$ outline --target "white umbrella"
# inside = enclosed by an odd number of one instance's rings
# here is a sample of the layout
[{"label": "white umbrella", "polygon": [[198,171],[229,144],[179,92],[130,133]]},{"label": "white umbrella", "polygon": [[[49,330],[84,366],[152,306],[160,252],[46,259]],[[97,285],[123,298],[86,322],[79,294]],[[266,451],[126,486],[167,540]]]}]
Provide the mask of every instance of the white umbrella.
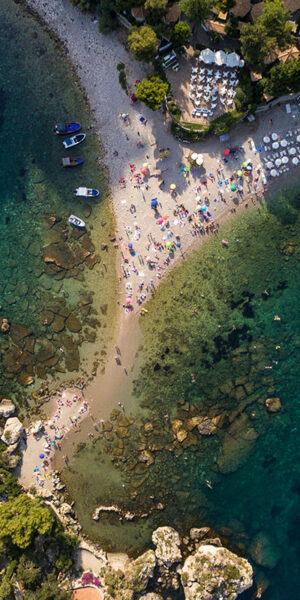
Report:
[{"label": "white umbrella", "polygon": [[274,141],[278,139],[278,135],[276,133],[272,133],[271,138],[272,136],[272,140],[274,140]]},{"label": "white umbrella", "polygon": [[232,68],[234,67],[238,67],[240,63],[240,59],[239,55],[234,52],[233,52],[229,54],[228,54],[226,58],[227,58],[226,62],[227,66]]},{"label": "white umbrella", "polygon": [[224,51],[220,50],[216,52],[215,53],[215,63],[220,66],[226,64],[227,58],[227,56]]},{"label": "white umbrella", "polygon": [[297,142],[300,142],[300,135],[298,135],[296,139]]},{"label": "white umbrella", "polygon": [[279,147],[279,143],[277,142],[273,142],[272,145],[273,150],[274,149],[278,149]]},{"label": "white umbrella", "polygon": [[299,161],[297,157],[294,157],[292,160],[293,165],[298,165]]},{"label": "white umbrella", "polygon": [[287,164],[289,162],[289,158],[286,156],[285,155],[282,159],[282,163],[285,164]]},{"label": "white umbrella", "polygon": [[196,164],[200,166],[203,164],[203,158],[202,154],[199,154],[197,159],[196,160]]},{"label": "white umbrella", "polygon": [[274,164],[270,161],[266,163],[266,167],[269,169],[272,169],[274,165],[272,165]]},{"label": "white umbrella", "polygon": [[275,165],[278,167],[281,165],[282,161],[280,158],[277,158],[275,161]]},{"label": "white umbrella", "polygon": [[207,48],[206,49],[202,51],[199,58],[204,62],[207,64],[209,64],[213,63],[215,58],[215,54],[211,49]]},{"label": "white umbrella", "polygon": [[287,142],[284,138],[280,143],[282,147],[286,147],[287,146]]},{"label": "white umbrella", "polygon": [[197,153],[194,153],[191,155],[191,159],[194,161],[197,159],[198,155]]},{"label": "white umbrella", "polygon": [[263,139],[264,143],[266,143],[266,144],[270,142],[270,140],[269,136],[265,136]]},{"label": "white umbrella", "polygon": [[292,155],[296,154],[296,149],[293,147],[288,150],[288,151],[290,155]]},{"label": "white umbrella", "polygon": [[278,175],[278,174],[277,170],[273,169],[272,169],[270,173],[272,177],[274,177]]}]

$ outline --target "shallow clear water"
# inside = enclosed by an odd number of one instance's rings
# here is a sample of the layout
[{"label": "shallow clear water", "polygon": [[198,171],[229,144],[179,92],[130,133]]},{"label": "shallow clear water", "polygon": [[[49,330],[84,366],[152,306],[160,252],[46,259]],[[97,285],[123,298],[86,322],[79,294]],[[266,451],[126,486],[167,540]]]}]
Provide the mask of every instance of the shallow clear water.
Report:
[{"label": "shallow clear water", "polygon": [[[21,325],[32,330],[32,335],[20,338],[20,329],[13,336],[0,334],[1,373],[1,396],[14,394],[14,398],[23,408],[26,401],[23,384],[34,378],[29,391],[40,384],[41,378],[49,382],[78,375],[79,364],[90,372],[93,348],[91,341],[97,330],[103,355],[97,359],[103,361],[107,339],[106,325],[112,317],[112,298],[115,282],[113,249],[105,254],[105,267],[103,261],[102,242],[107,242],[113,231],[114,225],[108,202],[106,174],[98,164],[98,158],[101,151],[84,96],[75,80],[73,71],[66,55],[61,52],[58,44],[20,5],[0,0],[0,115],[0,153],[1,227],[0,250],[1,269],[0,292],[0,317],[6,317],[11,325]],[[87,134],[87,140],[76,149],[64,151],[61,137],[53,134],[54,123],[63,120],[78,120]],[[57,243],[71,251],[73,263],[70,268],[55,269],[43,261],[42,250],[48,245]],[[88,208],[86,201],[74,197],[74,188],[79,185],[93,186],[101,190],[100,199]],[[93,243],[100,262],[91,270],[85,260],[73,260],[86,243]],[[72,212],[87,222],[87,235],[79,240],[66,222]],[[60,159],[68,154],[83,157],[84,165],[74,169],[62,169]],[[81,330],[77,332],[62,324],[61,318],[67,319],[68,312],[79,319]],[[55,215],[58,222],[51,230],[42,219],[43,214]],[[95,291],[91,304],[85,304],[84,295],[91,290]],[[40,352],[46,339],[48,343],[46,355]],[[63,305],[58,313],[58,301]],[[55,326],[50,322],[54,314]],[[75,346],[79,345],[79,357]]]},{"label": "shallow clear water", "polygon": [[[148,409],[149,418],[132,417],[132,423],[126,424],[112,419],[101,439],[80,452],[64,476],[75,499],[77,513],[88,534],[108,548],[128,551],[134,555],[150,544],[151,532],[159,524],[172,524],[184,534],[190,527],[208,525],[231,547],[247,557],[255,534],[262,533],[270,539],[272,568],[255,565],[259,577],[262,573],[272,582],[264,597],[274,600],[291,600],[296,597],[299,556],[299,434],[299,296],[300,224],[298,219],[299,201],[285,191],[279,200],[269,199],[268,205],[237,216],[188,260],[172,272],[148,305],[149,312],[141,323],[144,336],[143,365],[134,390],[138,404]],[[112,503],[138,514],[135,521],[120,524],[117,516],[102,516],[99,523],[92,522],[91,516],[95,507]],[[220,417],[213,435],[201,435],[196,427],[188,428],[194,416]],[[280,412],[268,413],[264,400],[279,397],[282,405]],[[147,450],[154,463],[147,467],[141,456]],[[229,248],[222,246],[222,238],[229,240]],[[184,429],[182,440],[175,434]],[[149,518],[141,518],[142,513],[150,514]],[[83,488],[88,492],[83,496],[80,492]]]}]

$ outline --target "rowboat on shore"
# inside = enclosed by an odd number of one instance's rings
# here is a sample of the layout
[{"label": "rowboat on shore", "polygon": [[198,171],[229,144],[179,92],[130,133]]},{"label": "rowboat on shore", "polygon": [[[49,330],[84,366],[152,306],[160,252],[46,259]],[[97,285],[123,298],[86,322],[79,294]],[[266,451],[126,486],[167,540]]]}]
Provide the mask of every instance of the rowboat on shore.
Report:
[{"label": "rowboat on shore", "polygon": [[83,163],[83,159],[79,157],[64,157],[66,158],[62,158],[62,166],[65,167],[74,167],[79,165]]},{"label": "rowboat on shore", "polygon": [[79,228],[84,228],[85,226],[85,222],[81,219],[77,217],[74,215],[70,215],[68,219],[69,223]]},{"label": "rowboat on shore", "polygon": [[99,190],[91,188],[83,187],[78,187],[80,188],[76,188],[75,192],[74,192],[76,196],[89,197],[97,197],[99,194]]},{"label": "rowboat on shore", "polygon": [[67,149],[72,147],[84,141],[86,137],[86,134],[82,133],[80,134],[78,134],[69,138],[66,138],[63,142],[64,147]]},{"label": "rowboat on shore", "polygon": [[57,135],[64,135],[78,132],[81,128],[81,127],[80,123],[74,122],[60,122],[56,124],[55,125],[54,130]]}]

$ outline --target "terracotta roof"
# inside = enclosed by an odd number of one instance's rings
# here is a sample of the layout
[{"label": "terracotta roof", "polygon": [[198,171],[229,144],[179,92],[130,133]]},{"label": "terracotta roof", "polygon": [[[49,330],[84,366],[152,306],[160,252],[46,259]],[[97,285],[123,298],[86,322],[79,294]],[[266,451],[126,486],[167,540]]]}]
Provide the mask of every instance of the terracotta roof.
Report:
[{"label": "terracotta roof", "polygon": [[250,0],[237,0],[236,5],[230,9],[230,12],[235,16],[239,18],[243,18],[249,13],[251,8],[251,4]]},{"label": "terracotta roof", "polygon": [[144,7],[136,7],[131,9],[131,15],[137,20],[145,20],[145,12],[143,8]]},{"label": "terracotta roof", "polygon": [[217,21],[211,20],[207,20],[206,22],[205,20],[205,25],[209,31],[213,31],[221,34],[224,35],[226,34],[225,29],[225,23],[221,23]]},{"label": "terracotta roof", "polygon": [[168,10],[168,11],[164,17],[163,16],[163,20],[167,23],[174,23],[179,19],[181,12],[181,10],[178,3],[174,3]]},{"label": "terracotta roof", "polygon": [[259,2],[252,7],[250,16],[251,16],[252,21],[256,20],[259,16],[260,17],[264,9],[265,3],[266,2]]},{"label": "terracotta roof", "polygon": [[299,0],[283,0],[283,3],[286,9],[293,14],[294,13],[298,11],[300,11],[300,5]]},{"label": "terracotta roof", "polygon": [[262,79],[262,75],[259,73],[251,72],[250,77],[251,77],[251,81],[256,82],[254,81],[258,81]]},{"label": "terracotta roof", "polygon": [[217,16],[219,20],[225,21],[227,20],[228,12],[224,12],[220,11]]},{"label": "terracotta roof", "polygon": [[278,51],[277,57],[280,62],[283,63],[290,59],[294,59],[297,60],[299,56],[300,52],[296,46],[292,46],[294,47],[290,47],[283,51],[279,52]]}]

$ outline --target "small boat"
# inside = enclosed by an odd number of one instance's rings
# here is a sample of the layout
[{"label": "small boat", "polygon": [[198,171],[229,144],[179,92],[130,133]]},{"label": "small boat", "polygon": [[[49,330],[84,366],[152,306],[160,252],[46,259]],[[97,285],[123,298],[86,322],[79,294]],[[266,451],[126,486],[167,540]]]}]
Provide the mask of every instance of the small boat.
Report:
[{"label": "small boat", "polygon": [[66,158],[62,158],[62,166],[65,167],[74,167],[79,165],[83,163],[83,159],[79,157],[64,157]]},{"label": "small boat", "polygon": [[99,190],[85,187],[80,187],[75,190],[75,194],[76,196],[91,197],[95,197],[99,195]]},{"label": "small boat", "polygon": [[55,125],[54,130],[56,134],[60,135],[64,135],[78,132],[81,128],[81,127],[80,123],[74,122],[61,122],[56,124]]},{"label": "small boat", "polygon": [[74,146],[82,142],[83,142],[86,137],[86,134],[82,133],[80,134],[78,134],[69,138],[66,138],[63,142],[63,144],[65,148],[69,148]]},{"label": "small boat", "polygon": [[69,222],[73,225],[80,228],[84,228],[85,226],[85,222],[81,219],[77,217],[74,215],[70,215],[68,219]]}]

